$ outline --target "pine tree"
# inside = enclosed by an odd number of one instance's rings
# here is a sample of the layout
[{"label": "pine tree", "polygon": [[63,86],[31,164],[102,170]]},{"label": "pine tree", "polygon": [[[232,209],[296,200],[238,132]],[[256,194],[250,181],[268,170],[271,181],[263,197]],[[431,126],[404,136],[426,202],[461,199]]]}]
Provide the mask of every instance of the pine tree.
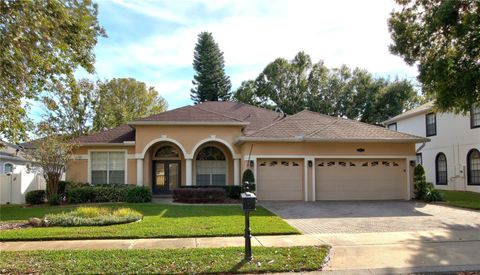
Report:
[{"label": "pine tree", "polygon": [[192,83],[196,86],[191,89],[191,98],[195,104],[206,101],[226,101],[230,99],[231,95],[231,82],[229,77],[225,73],[223,52],[221,52],[211,33],[207,32],[203,32],[198,35],[198,40],[195,48],[193,66],[196,72]]}]

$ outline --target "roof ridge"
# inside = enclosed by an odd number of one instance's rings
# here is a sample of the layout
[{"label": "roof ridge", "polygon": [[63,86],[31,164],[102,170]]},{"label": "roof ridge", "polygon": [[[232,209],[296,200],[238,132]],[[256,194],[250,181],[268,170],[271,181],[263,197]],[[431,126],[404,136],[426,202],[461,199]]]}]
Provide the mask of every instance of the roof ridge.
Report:
[{"label": "roof ridge", "polygon": [[288,116],[287,114],[287,116],[283,118],[278,121],[274,122],[273,123],[259,129],[245,136],[250,136],[254,134],[256,134],[262,131],[279,123],[282,122],[286,121],[296,116],[302,112],[298,112],[298,113]]},{"label": "roof ridge", "polygon": [[252,108],[252,107],[260,110],[269,112],[278,114],[279,113],[275,111],[267,108],[253,105],[238,101],[206,101],[208,102],[204,102],[201,104],[206,103],[211,103],[215,102],[216,103],[220,102],[221,103],[229,103],[240,104],[244,106],[246,106]]},{"label": "roof ridge", "polygon": [[182,109],[184,109],[188,107],[194,107],[191,105],[187,105],[185,106],[184,106],[169,110],[161,112],[144,117],[143,117],[129,121],[125,123],[127,125],[132,122],[141,121],[147,120],[146,119],[151,117],[156,116],[167,113]]},{"label": "roof ridge", "polygon": [[201,108],[196,105],[192,105],[194,106],[190,106],[192,107],[202,111],[204,111],[214,114],[228,118],[239,122],[245,122],[245,121],[232,117],[216,112],[206,109]]}]

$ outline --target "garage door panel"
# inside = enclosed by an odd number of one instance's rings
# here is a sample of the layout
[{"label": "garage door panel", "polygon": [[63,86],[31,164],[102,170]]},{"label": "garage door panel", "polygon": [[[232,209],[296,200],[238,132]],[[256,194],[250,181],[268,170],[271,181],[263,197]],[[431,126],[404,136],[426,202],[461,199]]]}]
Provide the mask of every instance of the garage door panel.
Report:
[{"label": "garage door panel", "polygon": [[303,161],[295,159],[258,159],[257,174],[257,195],[259,200],[303,200]]},{"label": "garage door panel", "polygon": [[316,198],[319,200],[371,200],[394,199],[403,199],[406,193],[405,160],[317,160],[315,168],[316,170]]}]

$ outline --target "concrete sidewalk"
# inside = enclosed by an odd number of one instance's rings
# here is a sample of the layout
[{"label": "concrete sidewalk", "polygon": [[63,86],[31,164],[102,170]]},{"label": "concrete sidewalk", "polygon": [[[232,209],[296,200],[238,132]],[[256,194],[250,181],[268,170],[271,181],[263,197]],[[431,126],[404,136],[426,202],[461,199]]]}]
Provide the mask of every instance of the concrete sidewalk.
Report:
[{"label": "concrete sidewalk", "polygon": [[[252,237],[252,246],[286,247],[291,246],[328,245],[332,246],[332,258],[322,273],[341,274],[402,274],[414,272],[465,271],[480,270],[480,230],[460,230],[456,231],[440,230],[431,231],[368,233],[318,234],[302,235],[260,236]],[[203,238],[147,239],[112,240],[82,240],[60,241],[0,242],[0,251],[59,249],[155,249],[178,248],[204,248],[238,246],[244,246],[244,237],[206,237]]]},{"label": "concrete sidewalk", "polygon": [[[223,247],[244,246],[244,237],[202,237],[200,238],[178,238],[156,239],[131,239],[109,240],[72,240],[50,241],[29,241],[7,242],[0,242],[0,251],[38,250],[54,250],[77,249],[157,249],[180,248],[206,248]],[[324,245],[325,243],[311,235],[280,235],[276,236],[254,236],[252,239],[252,246],[265,246],[278,247],[301,246]]]}]

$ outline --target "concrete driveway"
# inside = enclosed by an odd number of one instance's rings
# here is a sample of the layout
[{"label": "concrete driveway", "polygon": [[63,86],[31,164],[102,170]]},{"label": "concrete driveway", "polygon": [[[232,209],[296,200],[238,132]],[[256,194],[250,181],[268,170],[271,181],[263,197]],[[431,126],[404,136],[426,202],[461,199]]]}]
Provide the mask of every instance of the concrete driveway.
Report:
[{"label": "concrete driveway", "polygon": [[352,271],[356,273],[371,274],[447,271],[480,270],[480,212],[432,204],[400,201],[379,201],[335,202],[261,202],[260,204],[280,216],[303,233],[332,246],[333,256],[326,270],[343,271]]}]

